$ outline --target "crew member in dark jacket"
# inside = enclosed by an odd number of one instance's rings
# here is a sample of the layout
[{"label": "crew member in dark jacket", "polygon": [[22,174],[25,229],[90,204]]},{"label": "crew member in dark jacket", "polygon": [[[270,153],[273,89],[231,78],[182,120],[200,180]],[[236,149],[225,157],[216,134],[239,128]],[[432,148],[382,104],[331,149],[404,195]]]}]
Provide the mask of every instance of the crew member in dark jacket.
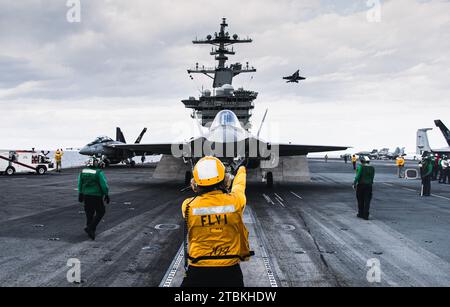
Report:
[{"label": "crew member in dark jacket", "polygon": [[354,181],[353,186],[356,190],[356,194],[358,205],[358,212],[357,217],[363,219],[368,220],[369,218],[370,203],[372,198],[372,190],[373,182],[375,174],[375,170],[373,166],[369,165],[370,163],[370,158],[366,156],[362,156],[360,159],[361,163],[358,167]]},{"label": "crew member in dark jacket", "polygon": [[433,163],[434,163],[431,156],[424,156],[422,160],[420,166],[421,175],[422,183],[421,192],[421,196],[430,196],[431,194],[431,181],[433,173]]},{"label": "crew member in dark jacket", "polygon": [[92,240],[95,240],[95,234],[97,226],[104,216],[105,212],[104,200],[109,204],[109,188],[103,171],[99,169],[99,161],[95,158],[91,158],[88,163],[88,167],[82,170],[82,171],[79,175],[78,180],[79,202],[83,202],[87,220],[85,231]]}]

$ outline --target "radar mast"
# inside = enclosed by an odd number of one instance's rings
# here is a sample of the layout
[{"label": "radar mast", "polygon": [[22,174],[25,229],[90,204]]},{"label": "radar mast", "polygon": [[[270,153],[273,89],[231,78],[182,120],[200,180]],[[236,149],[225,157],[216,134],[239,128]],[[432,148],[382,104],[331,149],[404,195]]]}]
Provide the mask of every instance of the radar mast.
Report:
[{"label": "radar mast", "polygon": [[248,61],[244,66],[238,62],[227,66],[228,56],[236,54],[233,45],[236,44],[251,43],[252,39],[248,38],[242,39],[235,33],[232,37],[227,30],[228,25],[226,19],[223,17],[219,32],[215,32],[214,35],[207,35],[205,39],[194,39],[193,44],[213,45],[210,55],[214,56],[217,62],[217,66],[213,68],[207,68],[196,63],[195,68],[186,70],[192,79],[192,74],[203,74],[214,80],[212,86],[213,91],[208,90],[204,90],[199,99],[191,97],[187,100],[183,100],[185,107],[193,109],[193,117],[197,116],[200,120],[203,126],[209,126],[217,113],[224,109],[228,109],[234,112],[243,125],[248,129],[250,128],[250,122],[251,112],[254,107],[253,102],[259,93],[251,91],[242,88],[234,89],[232,85],[234,77],[242,73],[252,73],[256,72],[256,68],[249,66]]}]

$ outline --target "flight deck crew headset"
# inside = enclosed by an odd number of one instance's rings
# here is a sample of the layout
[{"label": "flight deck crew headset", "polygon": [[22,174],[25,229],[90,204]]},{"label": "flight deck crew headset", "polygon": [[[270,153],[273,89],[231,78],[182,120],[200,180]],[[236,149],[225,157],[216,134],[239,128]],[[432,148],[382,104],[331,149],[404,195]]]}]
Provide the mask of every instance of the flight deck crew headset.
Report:
[{"label": "flight deck crew headset", "polygon": [[[216,190],[222,191],[223,193],[228,194],[234,178],[230,173],[226,172],[225,166],[223,164],[220,160],[214,157],[205,157],[200,159],[193,169],[193,177],[191,181],[191,187],[196,195],[194,198],[187,203],[184,214],[185,215],[184,234],[184,263],[185,273],[188,269],[188,259],[195,263],[202,260],[215,259],[229,259],[238,258],[242,261],[246,261],[249,257],[254,255],[254,251],[249,251],[248,255],[243,256],[239,255],[213,256],[203,256],[196,258],[190,257],[188,253],[188,240],[189,218],[190,205],[196,198],[201,196],[206,193]],[[207,179],[210,180],[215,180],[209,186],[214,186],[214,188],[208,189],[208,185],[203,185],[198,175],[198,165],[207,160],[215,162],[219,173],[222,173],[222,175],[219,174],[218,179]],[[245,166],[248,160],[239,160],[231,167],[236,173],[240,166]]]}]

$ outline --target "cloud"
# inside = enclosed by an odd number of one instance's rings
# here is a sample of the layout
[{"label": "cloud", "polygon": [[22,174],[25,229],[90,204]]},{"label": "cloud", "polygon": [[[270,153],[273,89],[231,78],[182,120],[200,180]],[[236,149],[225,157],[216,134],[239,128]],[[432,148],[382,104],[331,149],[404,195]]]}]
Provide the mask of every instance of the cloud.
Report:
[{"label": "cloud", "polygon": [[[65,1],[0,1],[0,105],[4,119],[0,124],[0,147],[29,146],[57,146],[62,143],[76,147],[99,134],[106,134],[120,124],[133,131],[151,125],[154,139],[162,140],[171,122],[189,122],[188,113],[179,100],[198,94],[198,88],[210,86],[211,79],[196,76],[194,82],[187,77],[186,70],[197,62],[206,66],[214,65],[209,48],[192,45],[191,40],[216,32],[222,17],[228,17],[230,32],[254,38],[253,44],[235,46],[237,53],[230,61],[249,62],[259,70],[254,76],[242,75],[235,78],[235,86],[243,85],[260,93],[256,101],[255,124],[267,106],[270,110],[269,115],[283,133],[279,137],[302,143],[346,144],[365,148],[403,145],[414,150],[416,128],[433,125],[432,119],[440,118],[450,122],[448,77],[450,73],[450,3],[446,1],[428,1],[394,0],[382,2],[380,23],[368,23],[366,1],[273,0],[226,1],[194,0],[189,2],[178,0],[157,1],[137,0],[130,2],[116,0],[104,1],[82,1],[81,23],[67,23]],[[280,78],[299,69],[308,78],[298,86],[284,83]],[[444,146],[443,139],[435,134],[436,147]],[[65,127],[49,136],[38,131],[56,131],[60,127]],[[391,131],[402,129],[401,135]]]}]

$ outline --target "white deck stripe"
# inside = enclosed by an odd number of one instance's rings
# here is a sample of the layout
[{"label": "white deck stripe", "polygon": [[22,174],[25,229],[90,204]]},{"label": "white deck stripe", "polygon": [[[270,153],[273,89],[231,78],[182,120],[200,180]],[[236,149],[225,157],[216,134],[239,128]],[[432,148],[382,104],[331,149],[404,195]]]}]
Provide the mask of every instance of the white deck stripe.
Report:
[{"label": "white deck stripe", "polygon": [[171,287],[172,282],[184,257],[184,247],[182,243],[181,245],[177,253],[177,254],[173,260],[166,273],[159,286],[160,287]]},{"label": "white deck stripe", "polygon": [[256,220],[252,210],[250,208],[249,212],[250,216],[253,221],[254,225],[254,227],[258,241],[261,253],[261,255],[265,268],[266,273],[271,287],[278,287],[278,284],[275,277],[274,272],[271,266],[270,259],[267,252],[266,245],[264,241],[263,235],[263,231],[258,223],[256,223]]},{"label": "white deck stripe", "polygon": [[440,195],[435,194],[431,194],[432,196],[444,199],[449,200],[450,200],[450,198],[445,197]]},{"label": "white deck stripe", "polygon": [[283,207],[285,207],[284,203],[282,202],[277,198],[276,197],[276,201]]},{"label": "white deck stripe", "polygon": [[297,194],[292,191],[289,192],[294,195],[296,197],[302,200],[303,200],[303,198]]},{"label": "white deck stripe", "polygon": [[284,203],[284,202],[283,198],[276,193],[274,193],[275,198],[277,201],[282,207],[286,207]]},{"label": "white deck stripe", "polygon": [[275,204],[271,198],[265,194],[262,194],[264,198],[265,198],[267,202],[273,204],[271,205],[275,205]]},{"label": "white deck stripe", "polygon": [[275,197],[277,197],[277,198],[281,200],[279,201],[284,201],[283,198],[276,193],[274,193]]}]

